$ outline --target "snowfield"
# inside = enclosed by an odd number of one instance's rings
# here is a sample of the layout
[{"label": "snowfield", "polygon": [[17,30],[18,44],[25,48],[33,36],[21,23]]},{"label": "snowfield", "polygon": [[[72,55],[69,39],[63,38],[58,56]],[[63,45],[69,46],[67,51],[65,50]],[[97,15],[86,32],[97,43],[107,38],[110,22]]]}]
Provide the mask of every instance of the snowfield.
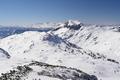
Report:
[{"label": "snowfield", "polygon": [[18,34],[15,34],[1,39],[0,42],[0,72],[1,76],[0,79],[3,80],[35,80],[33,79],[40,80],[119,80],[120,78],[120,33],[119,26],[115,25],[111,26],[97,25],[88,25],[84,24],[79,21],[75,21],[69,20],[69,21],[62,23],[55,24],[49,23],[47,26],[47,23],[41,24],[33,25],[30,27],[41,28],[52,28],[51,30],[47,31],[26,31],[22,33]]}]

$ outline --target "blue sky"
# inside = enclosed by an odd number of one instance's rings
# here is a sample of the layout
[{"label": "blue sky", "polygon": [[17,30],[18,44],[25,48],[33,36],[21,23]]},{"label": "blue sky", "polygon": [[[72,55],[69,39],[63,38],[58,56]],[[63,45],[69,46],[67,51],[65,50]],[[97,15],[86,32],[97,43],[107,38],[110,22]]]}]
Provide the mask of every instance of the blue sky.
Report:
[{"label": "blue sky", "polygon": [[82,21],[82,22],[89,23],[102,24],[100,23],[107,24],[116,24],[120,23],[120,0],[0,0],[0,24],[2,25],[21,24],[19,25],[28,24],[42,22],[47,22],[52,21],[50,22],[62,21],[70,19],[78,19]]}]

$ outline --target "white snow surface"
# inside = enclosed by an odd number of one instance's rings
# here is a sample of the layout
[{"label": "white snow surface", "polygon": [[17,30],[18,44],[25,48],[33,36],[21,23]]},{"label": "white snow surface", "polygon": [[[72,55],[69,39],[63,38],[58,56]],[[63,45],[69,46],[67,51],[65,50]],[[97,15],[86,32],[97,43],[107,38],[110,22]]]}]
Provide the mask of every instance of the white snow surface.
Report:
[{"label": "white snow surface", "polygon": [[[0,48],[1,48],[8,52],[11,57],[8,60],[7,58],[0,60],[0,69],[0,73],[4,73],[10,70],[19,65],[23,65],[28,63],[31,61],[38,61],[47,63],[53,65],[59,65],[79,69],[91,75],[93,75],[97,76],[99,80],[119,80],[120,78],[120,63],[119,65],[120,59],[119,60],[120,54],[120,32],[118,31],[117,31],[116,27],[90,25],[91,26],[84,26],[84,25],[78,30],[72,30],[68,28],[64,27],[64,24],[60,24],[59,27],[60,27],[58,30],[46,32],[42,32],[30,31],[19,34],[13,35],[0,40]],[[96,55],[98,54],[103,55],[107,58],[102,58],[96,59],[90,56],[89,53],[91,53],[91,52]],[[59,79],[47,77],[48,76],[36,76],[42,79],[40,80],[59,80]],[[78,21],[67,21],[69,22],[69,26],[75,25],[79,25],[81,23]],[[28,80],[32,80],[31,79],[30,77],[32,77],[36,74],[32,73],[28,75],[30,76]],[[77,48],[69,44],[73,44],[81,48]],[[108,61],[107,59],[115,60],[117,62]],[[0,53],[0,58],[5,56],[4,55]],[[48,26],[47,24],[46,27]]]}]

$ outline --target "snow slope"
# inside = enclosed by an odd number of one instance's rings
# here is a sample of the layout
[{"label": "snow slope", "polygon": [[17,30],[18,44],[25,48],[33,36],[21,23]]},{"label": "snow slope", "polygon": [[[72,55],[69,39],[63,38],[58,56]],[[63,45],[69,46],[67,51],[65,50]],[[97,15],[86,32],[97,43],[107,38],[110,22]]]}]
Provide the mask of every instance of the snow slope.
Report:
[{"label": "snow slope", "polygon": [[[2,39],[0,41],[0,48],[4,50],[8,53],[10,57],[9,59],[1,60],[0,62],[0,66],[5,66],[0,68],[0,73],[6,73],[6,75],[9,70],[15,70],[17,66],[22,65],[27,65],[35,61],[39,62],[46,63],[53,66],[58,64],[58,67],[62,66],[66,66],[67,70],[69,67],[73,68],[77,70],[81,70],[84,74],[85,73],[89,75],[95,75],[98,79],[99,80],[119,80],[120,78],[120,68],[119,49],[119,38],[120,40],[119,33],[119,27],[115,26],[108,26],[90,25],[86,25],[78,21],[74,21],[70,20],[68,21],[60,24],[55,27],[51,30],[47,32],[28,31],[20,34],[16,34]],[[54,75],[40,75],[42,76],[35,75],[40,69],[42,70],[43,68],[36,66],[32,65],[31,69],[36,70],[31,72],[26,76],[21,75],[24,79],[28,80],[33,79],[33,75],[40,78],[42,80],[57,80],[61,79],[62,80],[66,80],[66,79],[55,77],[49,77]],[[52,72],[48,72],[52,69],[46,66],[45,71],[45,72],[50,73],[53,74]],[[71,74],[67,74],[69,75],[69,77],[74,75]],[[65,70],[61,68],[57,70]],[[85,80],[90,80],[87,79],[85,76]],[[56,75],[60,75],[61,73],[60,74],[54,74]],[[74,79],[71,78],[71,80],[75,80]],[[72,71],[72,69],[69,70]],[[79,79],[82,80],[82,79],[83,78]],[[76,80],[80,80],[78,79],[77,79]],[[92,79],[91,80],[95,80],[93,79]],[[56,69],[55,72],[56,73]]]},{"label": "snow slope", "polygon": [[64,27],[59,29],[59,30],[52,32],[53,33],[56,35],[58,35],[58,36],[63,38],[64,39],[65,39],[70,42],[76,44],[78,46],[80,46],[85,49],[90,50],[93,52],[103,54],[112,58],[115,59],[120,56],[119,51],[120,48],[119,47],[120,43],[119,45],[120,37],[120,33],[118,29],[119,28],[115,26],[109,27],[111,26],[102,26],[93,25],[89,26],[80,26],[82,27],[78,30],[72,30],[68,28],[64,28]]},{"label": "snow slope", "polygon": [[[3,62],[1,60],[1,66],[6,66],[6,62],[7,63],[7,67],[9,67],[9,69],[12,69],[12,67],[16,67],[16,66],[25,64],[30,62],[31,61],[38,61],[48,63],[54,65],[65,65],[66,63],[70,64],[65,66],[70,67],[72,67],[73,64],[69,63],[69,59],[72,60],[71,58],[75,58],[77,54],[77,56],[85,58],[90,57],[89,55],[85,54],[87,56],[81,56],[84,54],[84,50],[76,46],[75,45],[68,42],[53,34],[44,32],[35,32],[29,31],[31,32],[27,32],[17,35],[13,35],[3,39],[0,42],[0,47],[5,50],[10,54],[11,57],[8,62],[8,60]],[[8,68],[4,69],[2,67],[0,72],[7,72],[8,70]],[[77,65],[77,67],[80,65],[75,64],[76,67]],[[80,61],[84,61],[82,60],[80,59]],[[84,69],[84,64],[83,67]]]}]

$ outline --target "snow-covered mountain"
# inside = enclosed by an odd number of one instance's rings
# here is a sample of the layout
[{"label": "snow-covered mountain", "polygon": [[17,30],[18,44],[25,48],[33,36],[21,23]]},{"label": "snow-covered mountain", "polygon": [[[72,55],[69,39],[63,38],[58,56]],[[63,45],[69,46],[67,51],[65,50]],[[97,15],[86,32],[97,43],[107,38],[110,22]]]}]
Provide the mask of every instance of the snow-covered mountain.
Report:
[{"label": "snow-covered mountain", "polygon": [[120,61],[119,57],[120,57],[119,45],[120,37],[120,33],[119,26],[117,25],[108,26],[102,25],[90,25],[79,22],[81,21],[75,20],[70,20],[65,22],[52,24],[53,23],[45,24],[45,23],[32,26],[32,28],[34,27],[39,29],[48,28],[53,28],[48,31],[27,31],[27,29],[24,33],[16,34],[6,37],[0,40],[0,46],[1,50],[0,57],[0,66],[4,66],[0,68],[0,73],[2,73],[0,79],[5,80],[11,79],[26,80],[31,80],[35,79],[39,80],[119,80],[120,78]]},{"label": "snow-covered mountain", "polygon": [[59,22],[50,22],[42,23],[38,23],[29,25],[27,26],[33,28],[37,28],[46,29],[44,28],[48,29],[46,28],[50,29],[54,29],[59,27],[68,26],[70,26],[68,27],[75,25],[73,26],[77,26],[82,23],[78,20],[67,20],[69,21]]}]

